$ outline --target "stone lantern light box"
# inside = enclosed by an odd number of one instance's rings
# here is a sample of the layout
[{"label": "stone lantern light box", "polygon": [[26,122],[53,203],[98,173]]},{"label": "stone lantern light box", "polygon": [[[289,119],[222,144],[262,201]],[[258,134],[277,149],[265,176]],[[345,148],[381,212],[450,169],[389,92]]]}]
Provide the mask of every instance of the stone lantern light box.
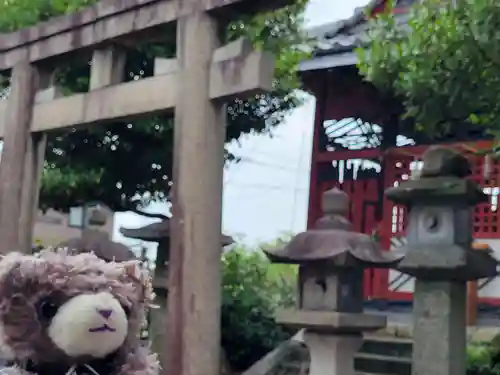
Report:
[{"label": "stone lantern light box", "polygon": [[284,311],[278,314],[278,321],[287,325],[323,331],[358,331],[376,329],[385,326],[385,318],[380,316],[363,315],[363,279],[364,269],[370,267],[384,268],[394,265],[401,259],[401,254],[381,250],[376,242],[369,235],[353,232],[350,222],[345,218],[349,211],[349,202],[347,194],[335,188],[324,193],[322,204],[324,216],[316,222],[314,229],[298,234],[283,249],[266,251],[266,255],[274,263],[299,264],[299,291],[297,311]]}]

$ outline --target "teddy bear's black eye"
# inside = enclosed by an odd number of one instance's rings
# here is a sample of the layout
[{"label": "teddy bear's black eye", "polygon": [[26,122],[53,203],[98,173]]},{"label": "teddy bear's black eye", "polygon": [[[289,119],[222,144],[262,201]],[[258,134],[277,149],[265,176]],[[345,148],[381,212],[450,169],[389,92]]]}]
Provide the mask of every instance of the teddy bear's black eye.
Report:
[{"label": "teddy bear's black eye", "polygon": [[45,319],[52,319],[56,314],[59,308],[59,304],[58,304],[51,298],[44,298],[38,303],[37,308],[37,312],[40,318]]}]

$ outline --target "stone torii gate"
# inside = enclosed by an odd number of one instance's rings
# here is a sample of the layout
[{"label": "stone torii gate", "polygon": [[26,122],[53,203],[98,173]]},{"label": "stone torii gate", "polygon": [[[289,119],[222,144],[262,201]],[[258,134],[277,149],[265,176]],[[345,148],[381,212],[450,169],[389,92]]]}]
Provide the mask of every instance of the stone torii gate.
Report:
[{"label": "stone torii gate", "polygon": [[[80,12],[56,18],[27,29],[0,35],[0,73],[11,73],[11,90],[8,100],[0,103],[0,136],[4,141],[0,175],[0,254],[16,249],[29,251],[46,144],[46,132],[68,128],[99,125],[106,122],[120,120],[132,121],[140,116],[161,112],[175,111],[174,181],[171,259],[172,267],[169,282],[171,303],[170,318],[169,358],[166,374],[218,375],[220,342],[220,250],[223,147],[225,136],[225,102],[235,97],[241,98],[271,88],[274,64],[272,57],[261,51],[255,51],[247,41],[239,40],[220,47],[219,32],[224,23],[240,14],[246,15],[287,5],[293,0],[103,0]],[[163,26],[174,23],[177,27],[177,59],[156,59],[154,76],[123,84],[125,53],[122,48],[132,41],[160,40],[166,36]],[[63,96],[53,81],[53,71],[66,55],[92,59],[89,92]]]}]

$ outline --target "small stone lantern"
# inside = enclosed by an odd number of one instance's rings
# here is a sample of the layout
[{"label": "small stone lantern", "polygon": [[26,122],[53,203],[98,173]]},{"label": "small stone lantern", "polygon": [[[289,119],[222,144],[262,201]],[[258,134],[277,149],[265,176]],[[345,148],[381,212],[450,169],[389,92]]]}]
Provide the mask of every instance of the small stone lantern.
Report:
[{"label": "small stone lantern", "polygon": [[[168,266],[170,255],[170,238],[171,232],[170,219],[166,219],[159,222],[149,224],[140,228],[120,228],[120,233],[125,237],[145,241],[158,243],[155,264],[155,268],[152,282],[153,290],[156,295],[155,302],[159,308],[151,310],[150,320],[150,327],[151,347],[154,352],[158,353],[162,367],[166,369],[166,352],[165,348],[167,332],[167,328],[165,320],[167,316],[168,278]],[[221,249],[233,243],[233,239],[227,235],[221,234]]]},{"label": "small stone lantern", "polygon": [[299,290],[298,309],[279,312],[277,322],[298,328],[305,328],[304,341],[309,346],[311,357],[310,375],[347,375],[354,374],[354,357],[362,343],[362,332],[376,330],[386,326],[385,316],[363,314],[363,277],[364,267],[387,267],[395,264],[401,259],[401,255],[390,252],[382,251],[370,236],[352,231],[351,224],[346,218],[349,207],[348,196],[336,188],[324,193],[322,205],[325,216],[318,220],[314,229],[298,234],[284,249],[265,252],[273,263],[291,263],[299,265]]},{"label": "small stone lantern", "polygon": [[477,184],[465,178],[471,174],[470,166],[466,157],[452,150],[441,147],[431,147],[423,156],[423,168],[418,179],[406,181],[399,186],[386,190],[386,196],[395,203],[404,205],[408,208],[407,239],[404,259],[398,264],[398,270],[416,277],[413,301],[414,318],[413,375],[464,375],[466,370],[466,281],[482,278],[491,277],[497,274],[497,262],[489,252],[472,250],[472,210],[475,204],[487,202],[487,197]]}]

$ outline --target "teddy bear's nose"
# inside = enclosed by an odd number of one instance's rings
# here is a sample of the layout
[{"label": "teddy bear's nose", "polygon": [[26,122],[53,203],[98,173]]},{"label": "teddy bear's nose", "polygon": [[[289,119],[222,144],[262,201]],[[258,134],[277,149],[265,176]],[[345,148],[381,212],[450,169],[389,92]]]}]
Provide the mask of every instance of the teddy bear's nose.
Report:
[{"label": "teddy bear's nose", "polygon": [[99,309],[97,310],[100,315],[106,319],[107,319],[111,316],[112,312],[112,310],[110,309]]}]

